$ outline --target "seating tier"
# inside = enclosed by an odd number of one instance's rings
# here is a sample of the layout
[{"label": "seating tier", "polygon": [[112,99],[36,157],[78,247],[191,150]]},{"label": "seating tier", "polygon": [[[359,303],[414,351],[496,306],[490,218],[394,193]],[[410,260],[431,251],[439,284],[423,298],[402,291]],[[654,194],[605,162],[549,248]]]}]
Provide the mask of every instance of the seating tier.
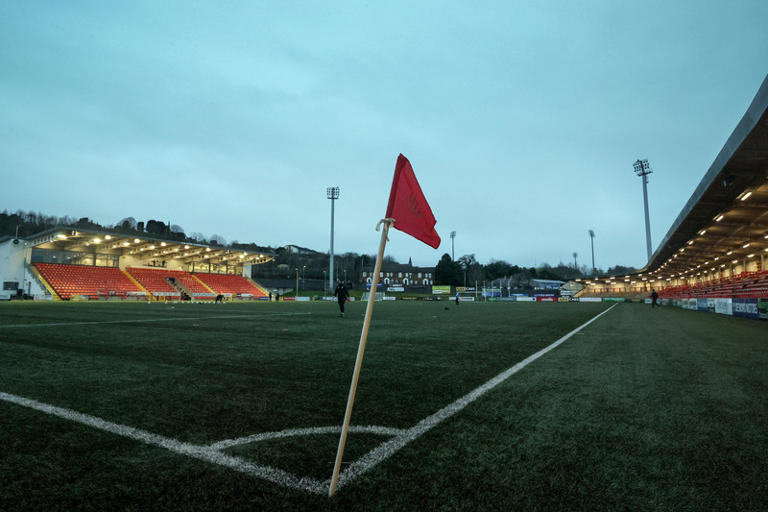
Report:
[{"label": "seating tier", "polygon": [[236,295],[249,294],[255,297],[262,297],[266,296],[263,290],[255,286],[247,279],[238,275],[220,274],[200,273],[196,273],[195,276],[205,283],[208,287],[219,293]]},{"label": "seating tier", "polygon": [[178,290],[171,285],[166,279],[173,278],[193,295],[193,297],[212,297],[213,293],[207,288],[191,274],[185,271],[130,267],[125,269],[145,288],[150,292],[156,294],[177,294]]},{"label": "seating tier", "polygon": [[35,266],[43,277],[63,300],[75,296],[82,295],[91,297],[108,296],[119,296],[123,297],[129,292],[139,292],[143,291],[118,268],[114,267],[104,267],[45,263],[34,263]]},{"label": "seating tier", "polygon": [[758,298],[768,296],[768,272],[747,272],[731,278],[725,278],[697,284],[692,286],[686,285],[665,288],[659,292],[659,297],[671,299],[692,298],[726,298],[730,297],[749,298]]}]

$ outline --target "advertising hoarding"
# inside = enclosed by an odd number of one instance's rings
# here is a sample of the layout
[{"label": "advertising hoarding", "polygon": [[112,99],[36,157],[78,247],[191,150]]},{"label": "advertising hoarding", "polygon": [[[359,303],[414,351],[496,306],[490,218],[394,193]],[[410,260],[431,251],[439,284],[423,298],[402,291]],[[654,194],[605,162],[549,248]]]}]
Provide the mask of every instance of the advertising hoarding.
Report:
[{"label": "advertising hoarding", "polygon": [[731,315],[733,314],[732,303],[732,299],[728,298],[715,298],[715,312],[720,314]]},{"label": "advertising hoarding", "polygon": [[768,298],[762,298],[758,300],[758,316],[760,319],[764,319],[768,320]]},{"label": "advertising hoarding", "polygon": [[734,298],[732,301],[733,316],[758,319],[758,300],[754,298]]}]

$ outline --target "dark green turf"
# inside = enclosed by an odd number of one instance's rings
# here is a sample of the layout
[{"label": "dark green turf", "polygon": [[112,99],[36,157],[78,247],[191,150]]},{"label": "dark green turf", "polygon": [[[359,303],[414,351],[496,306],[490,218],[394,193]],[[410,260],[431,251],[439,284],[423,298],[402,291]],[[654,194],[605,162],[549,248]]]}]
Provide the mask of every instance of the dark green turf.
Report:
[{"label": "dark green turf", "polygon": [[[278,487],[261,480],[0,401],[0,510],[43,509],[346,509],[707,510],[760,510],[768,500],[767,478],[768,323],[668,308],[652,310],[642,305],[621,304],[579,334],[345,488],[332,500]],[[186,305],[89,303],[81,304],[0,304],[0,390],[201,445],[267,431],[340,424],[362,323],[363,304],[350,304],[346,319],[338,319],[335,304]],[[445,303],[378,303],[370,336],[352,423],[408,428],[589,319],[608,306],[597,304],[465,304],[445,310]],[[335,454],[333,435],[265,442],[235,449],[255,461],[319,479]],[[179,321],[22,328],[2,327],[15,324],[144,319],[187,318]],[[376,435],[351,435],[348,454],[352,459],[374,445]],[[255,315],[249,318],[200,318],[224,315]]]}]

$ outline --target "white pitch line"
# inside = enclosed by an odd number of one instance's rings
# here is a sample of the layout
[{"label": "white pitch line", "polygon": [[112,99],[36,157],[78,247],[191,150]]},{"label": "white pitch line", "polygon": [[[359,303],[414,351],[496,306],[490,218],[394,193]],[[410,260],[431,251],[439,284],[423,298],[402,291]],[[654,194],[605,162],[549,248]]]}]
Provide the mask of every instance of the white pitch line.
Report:
[{"label": "white pitch line", "polygon": [[[298,477],[282,470],[268,466],[261,466],[240,458],[223,453],[219,450],[240,444],[292,436],[340,432],[341,426],[320,427],[288,430],[258,434],[241,438],[221,441],[208,446],[194,445],[128,426],[110,422],[102,419],[0,391],[0,400],[26,407],[151,445],[159,446],[173,452],[227,467],[279,485],[321,495],[326,495],[330,480],[322,481],[307,477]],[[509,368],[467,394],[408,429],[401,429],[373,426],[350,427],[351,431],[357,433],[369,433],[394,436],[392,440],[386,441],[350,465],[339,477],[339,487],[346,485],[388,458],[405,446],[453,415],[459,412],[532,362],[558,346],[615,307],[615,304],[556,341]]]},{"label": "white pitch line", "polygon": [[186,443],[136,428],[107,421],[100,418],[43,403],[16,395],[0,392],[0,400],[26,407],[45,413],[138,441],[147,444],[161,447],[173,452],[227,467],[262,479],[283,486],[318,494],[325,494],[327,485],[316,479],[305,477],[300,478],[282,470],[268,466],[257,465],[241,458],[225,454],[209,447]]},{"label": "white pitch line", "polygon": [[353,463],[340,475],[338,486],[340,487],[349,483],[391,456],[402,448],[439,424],[462,410],[470,404],[506,380],[529,364],[555,348],[615,307],[616,304],[602,312],[556,341],[509,368],[462,397],[408,429],[403,433],[381,444]]},{"label": "white pitch line", "polygon": [[0,328],[25,328],[48,327],[109,324],[134,323],[144,323],[174,321],[217,319],[248,318],[254,318],[274,316],[292,316],[311,315],[311,311],[304,313],[270,313],[246,315],[225,315],[192,317],[176,317],[148,319],[130,319],[106,321],[61,322],[57,323],[22,324],[0,325]]},{"label": "white pitch line", "polygon": [[[244,444],[288,437],[299,436],[325,434],[337,434],[341,432],[342,426],[327,426],[325,427],[316,427],[296,429],[289,429],[281,431],[271,432],[266,432],[239,438],[220,441],[209,445],[210,449],[221,450]],[[391,437],[403,435],[407,430],[378,426],[352,426],[348,429],[353,433],[367,433]]]}]

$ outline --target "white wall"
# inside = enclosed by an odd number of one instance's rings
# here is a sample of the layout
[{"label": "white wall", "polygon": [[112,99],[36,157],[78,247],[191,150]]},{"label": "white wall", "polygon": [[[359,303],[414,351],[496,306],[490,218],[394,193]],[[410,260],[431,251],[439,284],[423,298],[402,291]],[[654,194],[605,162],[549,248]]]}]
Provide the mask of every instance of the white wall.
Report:
[{"label": "white wall", "polygon": [[26,291],[25,280],[25,263],[27,256],[28,249],[22,239],[16,245],[10,239],[0,244],[0,283],[8,281],[14,281],[19,283],[18,286]]}]

